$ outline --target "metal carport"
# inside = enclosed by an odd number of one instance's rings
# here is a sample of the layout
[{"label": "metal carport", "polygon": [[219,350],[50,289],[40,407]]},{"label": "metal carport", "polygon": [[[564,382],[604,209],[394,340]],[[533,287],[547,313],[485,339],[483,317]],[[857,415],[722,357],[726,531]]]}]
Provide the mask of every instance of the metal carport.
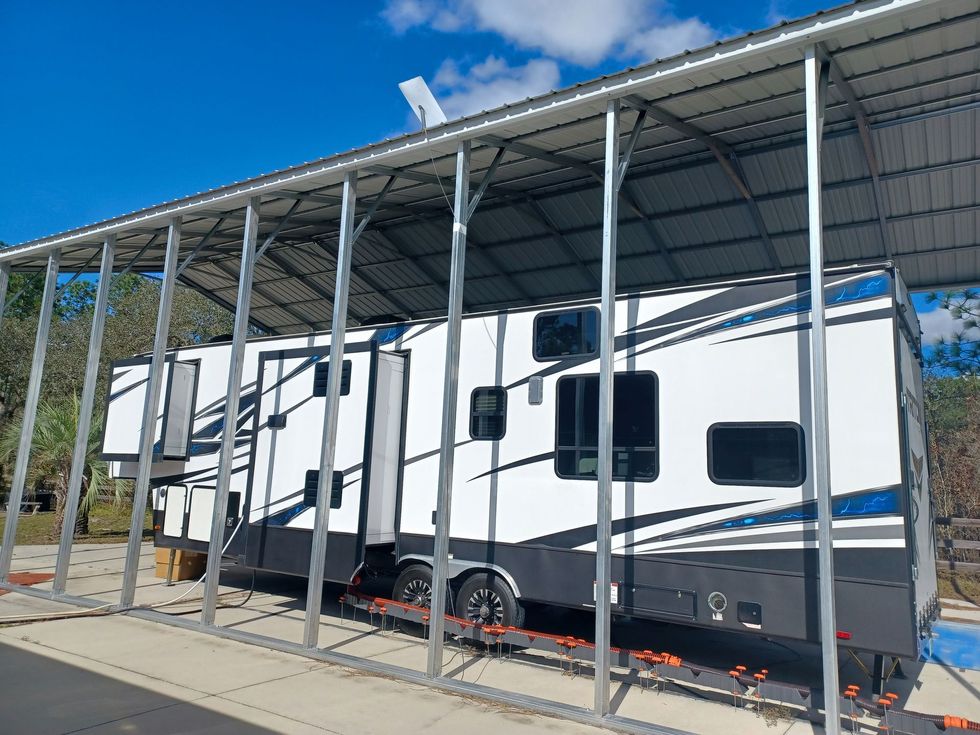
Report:
[{"label": "metal carport", "polygon": [[[149,401],[160,389],[170,295],[176,281],[237,312],[227,416],[236,416],[242,353],[248,322],[273,335],[448,314],[451,325],[447,356],[435,585],[445,584],[454,416],[460,314],[601,295],[603,324],[610,325],[615,293],[885,260],[895,260],[912,289],[980,282],[980,137],[980,46],[980,7],[975,0],[868,0],[466,118],[0,251],[0,299],[5,300],[10,271],[48,274],[11,505],[21,498],[57,272],[101,270],[104,275],[124,269],[164,274]],[[813,302],[814,481],[825,520],[829,503],[822,304]],[[611,436],[600,436],[598,563],[597,651],[608,649],[610,494]],[[825,645],[825,690],[837,691],[832,586],[824,574],[821,624]],[[641,727],[608,715],[608,660],[598,658],[594,711],[563,710],[565,715],[621,727]],[[82,413],[91,414],[103,320],[95,319]],[[219,554],[210,557],[202,626],[213,630]],[[227,493],[233,435],[223,443],[214,513],[219,517]],[[610,409],[612,386],[610,343],[603,340],[600,415]],[[10,513],[0,554],[0,582],[7,582],[18,514]],[[152,446],[144,440],[134,507],[145,507]],[[433,619],[428,676],[441,686],[440,622]],[[320,585],[310,584],[306,647],[315,650]],[[140,535],[132,532],[122,605],[131,604]],[[54,595],[62,596],[73,523],[66,518]],[[325,438],[333,431],[339,385],[331,372]],[[313,548],[325,548],[327,509],[320,504]],[[323,554],[312,554],[311,579],[321,579]],[[81,481],[80,450],[70,486],[77,498]],[[829,543],[821,543],[821,569],[830,569]],[[328,477],[333,457],[327,448],[319,477]],[[813,290],[821,289],[822,268],[813,269]],[[100,288],[97,315],[105,314],[105,288]],[[834,722],[837,699],[831,695],[826,709]],[[334,340],[330,360],[339,358],[343,343]],[[821,538],[829,541],[829,524],[820,521]]]}]

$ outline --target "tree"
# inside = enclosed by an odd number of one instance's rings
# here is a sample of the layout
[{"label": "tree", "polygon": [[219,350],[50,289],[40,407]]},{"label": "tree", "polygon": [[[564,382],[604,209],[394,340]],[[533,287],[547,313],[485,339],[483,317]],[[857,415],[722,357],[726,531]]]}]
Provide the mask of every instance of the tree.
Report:
[{"label": "tree", "polygon": [[973,289],[966,289],[961,291],[933,292],[927,294],[927,302],[938,304],[940,308],[947,310],[957,325],[957,331],[950,337],[940,337],[933,345],[927,345],[925,369],[935,374],[980,375],[980,291]]},{"label": "tree", "polygon": [[[63,288],[56,303],[51,324],[41,390],[43,397],[50,398],[56,407],[67,403],[62,397],[80,394],[83,382],[98,280],[83,276]],[[115,277],[111,285],[97,387],[94,419],[100,416],[107,389],[110,365],[115,360],[150,351],[153,343],[160,292],[160,282],[136,273]],[[13,296],[23,285],[27,286],[4,317],[0,329],[0,435],[17,431],[20,424],[14,418],[25,402],[43,287],[43,277],[30,281],[30,274],[14,274],[9,293]],[[233,315],[194,291],[179,286],[174,293],[168,348],[206,342],[212,337],[233,331]],[[0,464],[8,468],[18,443],[14,440],[12,453],[0,454]],[[56,485],[56,478],[52,475],[47,481]],[[0,486],[5,474],[0,466]]]},{"label": "tree", "polygon": [[[26,487],[34,488],[42,482],[53,491],[56,503],[53,534],[60,535],[65,515],[71,466],[80,413],[80,400],[75,393],[69,399],[61,402],[41,401],[37,411]],[[88,533],[88,512],[97,501],[100,492],[109,486],[106,464],[99,459],[99,447],[101,432],[101,415],[97,411],[91,424],[80,496],[78,520],[74,533]],[[17,454],[20,437],[20,422],[9,422],[0,434],[0,456],[7,462]],[[124,494],[123,484],[112,483],[116,503],[120,502]]]}]

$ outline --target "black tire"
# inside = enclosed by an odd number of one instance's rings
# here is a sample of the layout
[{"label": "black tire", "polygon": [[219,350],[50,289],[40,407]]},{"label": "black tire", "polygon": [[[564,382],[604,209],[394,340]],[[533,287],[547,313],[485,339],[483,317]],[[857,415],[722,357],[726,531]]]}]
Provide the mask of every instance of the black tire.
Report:
[{"label": "black tire", "polygon": [[478,572],[467,578],[462,585],[457,596],[456,615],[472,622],[506,626],[523,627],[525,620],[525,610],[519,603],[508,583],[497,574],[490,572]]},{"label": "black tire", "polygon": [[[431,609],[432,569],[424,564],[415,564],[404,569],[396,579],[392,592],[392,600]],[[404,633],[417,637],[424,637],[424,625],[404,620],[399,620],[399,627]]]}]

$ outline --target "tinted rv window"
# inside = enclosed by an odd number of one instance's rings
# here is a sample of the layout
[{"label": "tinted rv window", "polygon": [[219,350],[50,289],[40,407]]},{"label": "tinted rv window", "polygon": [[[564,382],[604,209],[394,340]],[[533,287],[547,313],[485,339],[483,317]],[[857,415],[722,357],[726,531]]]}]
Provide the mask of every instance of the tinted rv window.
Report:
[{"label": "tinted rv window", "polygon": [[498,440],[503,438],[506,430],[506,391],[501,387],[483,387],[474,390],[471,397],[471,408],[470,431],[471,437],[476,440]]},{"label": "tinted rv window", "polygon": [[534,358],[539,361],[555,360],[570,356],[586,356],[598,353],[598,344],[597,310],[593,308],[542,314],[536,317],[534,327]]},{"label": "tinted rv window", "polygon": [[[613,437],[613,480],[631,480],[649,482],[657,476],[657,379],[653,373],[619,373],[614,376]],[[571,479],[595,479],[597,475],[598,437],[598,375],[564,377],[558,380],[555,470],[559,477]]]},{"label": "tinted rv window", "polygon": [[802,427],[794,423],[730,423],[713,425],[708,432],[708,462],[710,478],[717,484],[787,486],[799,486],[805,478],[804,437]]}]

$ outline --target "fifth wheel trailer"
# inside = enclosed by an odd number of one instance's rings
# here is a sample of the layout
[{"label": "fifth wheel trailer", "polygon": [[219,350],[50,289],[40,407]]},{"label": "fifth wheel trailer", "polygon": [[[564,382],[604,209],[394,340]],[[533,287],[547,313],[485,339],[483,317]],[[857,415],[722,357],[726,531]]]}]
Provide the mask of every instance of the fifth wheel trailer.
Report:
[{"label": "fifth wheel trailer", "polygon": [[[613,440],[613,613],[806,641],[818,641],[816,501],[810,474],[809,280],[801,274],[620,296],[616,314]],[[476,621],[521,625],[525,601],[583,609],[594,606],[598,397],[598,305],[587,301],[471,315],[463,318],[455,450],[449,576],[458,614]],[[832,502],[838,637],[842,646],[903,657],[916,656],[938,611],[917,318],[896,268],[886,265],[828,271],[826,287]],[[226,523],[227,554],[251,568],[298,575],[308,574],[328,366],[329,333],[253,338],[247,344],[237,426],[222,425],[231,345],[217,342],[169,351],[153,449],[154,525],[156,546],[202,551],[208,549],[219,445],[224,431],[235,430],[235,453]],[[348,329],[343,363],[325,578],[346,584],[359,573],[380,574],[393,580],[392,598],[429,605],[446,326],[442,319]],[[116,478],[135,476],[150,357],[137,357],[113,364],[102,450]]]}]

